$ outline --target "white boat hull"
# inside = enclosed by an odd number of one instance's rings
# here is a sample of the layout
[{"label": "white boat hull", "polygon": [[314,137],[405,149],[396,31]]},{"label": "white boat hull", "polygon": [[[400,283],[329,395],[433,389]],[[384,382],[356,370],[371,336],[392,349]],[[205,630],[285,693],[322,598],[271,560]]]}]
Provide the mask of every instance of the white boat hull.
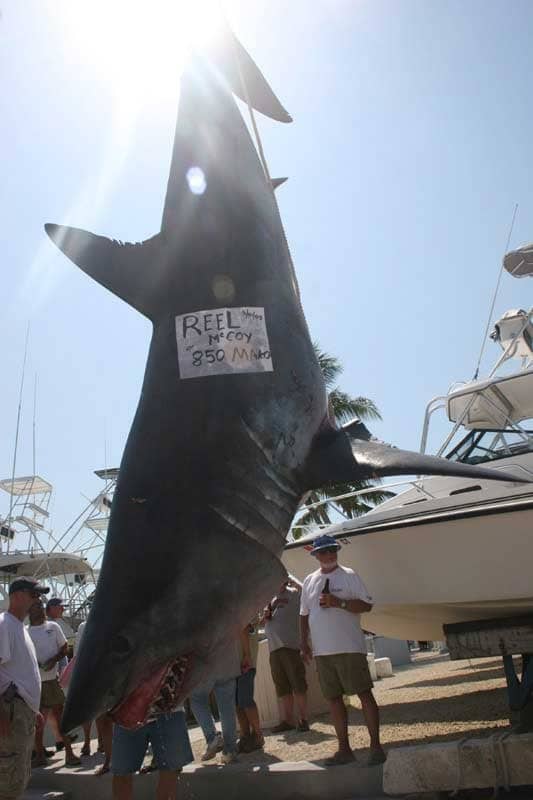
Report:
[{"label": "white boat hull", "polygon": [[[359,573],[376,601],[372,612],[362,617],[363,628],[393,638],[420,640],[442,640],[444,624],[527,613],[533,609],[533,497],[522,496],[504,501],[441,509],[401,518],[373,513],[354,521],[334,527],[331,531],[342,545],[338,560]],[[301,579],[316,568],[316,562],[308,552],[309,542],[287,546],[282,560],[288,570]]]}]

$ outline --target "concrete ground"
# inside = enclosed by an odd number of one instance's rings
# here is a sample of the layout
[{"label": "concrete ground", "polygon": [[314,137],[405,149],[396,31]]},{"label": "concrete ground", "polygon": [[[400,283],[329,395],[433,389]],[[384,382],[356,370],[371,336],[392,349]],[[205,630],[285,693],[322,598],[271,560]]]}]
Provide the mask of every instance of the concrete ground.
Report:
[{"label": "concrete ground", "polygon": [[[382,711],[383,740],[387,749],[414,744],[424,744],[437,741],[456,741],[466,736],[487,736],[506,727],[508,711],[502,670],[498,658],[467,662],[451,662],[445,657],[426,653],[410,665],[395,670],[395,676],[377,682],[375,692]],[[276,736],[267,732],[265,750],[240,757],[240,763],[223,768],[215,761],[187,766],[180,780],[179,800],[212,798],[214,781],[225,800],[243,800],[269,798],[297,800],[304,798],[326,800],[375,799],[382,794],[381,770],[354,765],[327,769],[321,766],[322,759],[335,750],[335,738],[328,714],[311,721],[312,730],[307,734],[290,733]],[[55,757],[46,769],[34,771],[32,787],[71,791],[71,800],[111,799],[110,776],[96,777],[94,771],[104,758],[99,754],[84,759],[81,769],[64,769],[62,757]],[[356,750],[359,764],[364,763],[369,738],[358,709],[350,712],[350,741]],[[137,776],[135,780],[135,799],[153,798],[156,775]],[[194,755],[198,762],[204,747],[203,735],[198,727],[189,730]],[[509,800],[533,800],[533,789],[504,795]],[[488,800],[493,790],[476,795],[459,795],[468,800]],[[80,740],[74,746],[75,753],[80,751]],[[435,796],[422,799],[435,800]]]}]

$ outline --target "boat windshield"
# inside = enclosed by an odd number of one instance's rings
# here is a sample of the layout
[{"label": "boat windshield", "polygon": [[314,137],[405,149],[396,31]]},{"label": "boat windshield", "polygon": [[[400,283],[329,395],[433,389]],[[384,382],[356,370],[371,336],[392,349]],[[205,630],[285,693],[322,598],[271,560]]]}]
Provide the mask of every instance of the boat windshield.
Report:
[{"label": "boat windshield", "polygon": [[474,465],[529,452],[533,452],[533,430],[519,430],[512,428],[503,430],[471,430],[446,456],[448,460]]}]

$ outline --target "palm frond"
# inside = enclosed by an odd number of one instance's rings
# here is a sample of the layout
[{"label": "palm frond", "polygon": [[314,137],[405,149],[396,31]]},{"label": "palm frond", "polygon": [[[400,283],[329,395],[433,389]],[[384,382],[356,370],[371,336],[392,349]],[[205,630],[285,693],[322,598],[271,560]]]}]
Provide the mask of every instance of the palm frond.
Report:
[{"label": "palm frond", "polygon": [[[351,519],[362,515],[380,503],[394,496],[392,492],[377,487],[370,493],[346,498],[305,510],[306,506],[303,506],[304,513],[297,520],[295,525],[300,526],[331,524],[331,506],[337,507],[347,518]],[[357,484],[345,483],[336,483],[312,492],[307,499],[306,505],[310,505],[315,503],[370,487],[372,483],[362,482]],[[294,538],[299,538],[301,531],[297,537],[294,533]]]},{"label": "palm frond", "polygon": [[327,387],[331,386],[343,371],[343,367],[338,359],[321,350],[317,343],[313,343],[313,347]]},{"label": "palm frond", "polygon": [[362,420],[381,420],[381,415],[377,407],[373,401],[367,398],[361,397],[351,397],[336,386],[329,394],[329,398],[336,418],[341,423],[346,422],[356,417]]}]

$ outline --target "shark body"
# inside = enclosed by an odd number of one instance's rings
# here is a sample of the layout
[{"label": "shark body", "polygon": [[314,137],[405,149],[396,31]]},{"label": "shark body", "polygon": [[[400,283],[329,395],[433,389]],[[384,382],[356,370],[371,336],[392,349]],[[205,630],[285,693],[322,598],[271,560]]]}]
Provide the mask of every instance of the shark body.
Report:
[{"label": "shark body", "polygon": [[183,77],[177,126],[161,231],[141,244],[124,244],[77,229],[47,224],[47,235],[84,271],[148,317],[154,327],[140,400],[122,459],[99,580],[67,698],[63,721],[65,732],[107,710],[128,727],[140,726],[151,714],[174,707],[214,666],[221,649],[275,592],[287,574],[279,560],[289,526],[305,493],[330,481],[357,480],[387,474],[447,474],[509,479],[517,478],[386,447],[361,434],[362,426],[339,430],[329,413],[327,395],[300,302],[291,260],[275,199],[233,96],[235,91],[264,113],[283,122],[291,120],[252,61],[234,39],[232,60],[195,58]]}]

